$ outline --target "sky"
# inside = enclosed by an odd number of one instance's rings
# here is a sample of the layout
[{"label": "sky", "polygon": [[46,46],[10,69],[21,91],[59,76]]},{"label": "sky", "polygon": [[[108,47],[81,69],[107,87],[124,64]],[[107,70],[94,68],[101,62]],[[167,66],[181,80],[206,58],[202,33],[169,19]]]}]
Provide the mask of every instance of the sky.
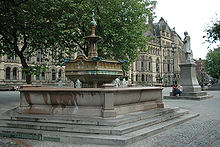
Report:
[{"label": "sky", "polygon": [[158,22],[161,17],[163,17],[166,22],[167,20],[167,22],[171,29],[174,27],[178,35],[183,39],[184,39],[184,33],[186,30],[191,38],[191,48],[193,52],[193,56],[196,60],[200,58],[205,59],[205,57],[208,51],[207,47],[209,47],[207,43],[203,43],[205,39],[202,37],[206,34],[204,31],[207,26],[211,21],[217,19],[215,18],[220,18],[220,0],[157,0],[157,5],[155,11],[154,9],[155,15],[156,17],[154,22]]}]

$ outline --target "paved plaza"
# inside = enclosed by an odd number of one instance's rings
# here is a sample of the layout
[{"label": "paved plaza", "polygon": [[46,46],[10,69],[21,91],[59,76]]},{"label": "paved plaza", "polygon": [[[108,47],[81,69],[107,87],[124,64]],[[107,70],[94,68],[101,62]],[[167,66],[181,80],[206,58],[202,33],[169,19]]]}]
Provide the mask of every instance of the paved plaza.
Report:
[{"label": "paved plaza", "polygon": [[[199,113],[200,116],[184,123],[175,127],[169,129],[165,131],[130,145],[127,145],[127,147],[219,147],[220,145],[220,91],[208,91],[208,94],[213,95],[213,98],[200,101],[190,100],[163,100],[165,107],[174,107],[174,106],[187,109],[193,113]],[[0,138],[0,147],[6,147],[4,146],[15,147],[21,146],[40,147],[74,147],[110,147],[106,145],[92,145],[88,144],[80,145],[75,145],[62,143],[50,142],[45,142],[28,140],[16,139],[12,139]],[[0,109],[1,113],[9,109],[16,107],[19,103],[19,92],[13,92],[0,92]],[[172,88],[164,88],[163,95],[168,95]]]}]

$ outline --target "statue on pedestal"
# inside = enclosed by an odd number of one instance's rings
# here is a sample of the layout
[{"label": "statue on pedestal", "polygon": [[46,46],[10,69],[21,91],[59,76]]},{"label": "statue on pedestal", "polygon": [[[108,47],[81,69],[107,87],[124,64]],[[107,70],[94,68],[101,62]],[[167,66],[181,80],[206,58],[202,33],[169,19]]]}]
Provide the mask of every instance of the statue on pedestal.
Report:
[{"label": "statue on pedestal", "polygon": [[184,51],[186,59],[186,61],[191,62],[189,61],[193,61],[193,54],[191,49],[190,36],[189,37],[188,32],[184,32],[185,37],[183,42],[184,44]]}]

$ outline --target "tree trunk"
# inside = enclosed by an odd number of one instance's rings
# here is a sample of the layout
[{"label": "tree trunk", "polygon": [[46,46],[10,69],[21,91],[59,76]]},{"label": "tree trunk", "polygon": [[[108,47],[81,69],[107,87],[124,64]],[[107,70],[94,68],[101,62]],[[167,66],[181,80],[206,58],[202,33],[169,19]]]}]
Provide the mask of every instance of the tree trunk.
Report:
[{"label": "tree trunk", "polygon": [[23,54],[19,53],[18,55],[21,61],[22,66],[25,70],[23,71],[25,71],[26,79],[26,83],[28,84],[32,84],[31,77],[30,71],[31,72],[28,64],[27,63],[25,58]]},{"label": "tree trunk", "polygon": [[25,72],[26,78],[26,83],[28,84],[32,84],[30,71],[29,68],[29,66],[26,61],[24,57],[24,55],[21,59],[20,57],[22,65],[25,70],[26,68]]}]

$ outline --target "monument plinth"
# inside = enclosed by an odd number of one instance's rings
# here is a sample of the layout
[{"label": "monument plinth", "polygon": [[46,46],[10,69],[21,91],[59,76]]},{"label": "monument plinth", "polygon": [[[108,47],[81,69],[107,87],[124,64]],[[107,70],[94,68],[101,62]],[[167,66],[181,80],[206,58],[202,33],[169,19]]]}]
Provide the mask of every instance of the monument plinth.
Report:
[{"label": "monument plinth", "polygon": [[196,72],[195,67],[196,67],[195,63],[191,62],[184,62],[179,65],[181,70],[180,75],[180,79],[179,83],[184,87],[183,90],[183,92],[200,92],[201,90],[201,86],[200,86],[196,77]]}]

